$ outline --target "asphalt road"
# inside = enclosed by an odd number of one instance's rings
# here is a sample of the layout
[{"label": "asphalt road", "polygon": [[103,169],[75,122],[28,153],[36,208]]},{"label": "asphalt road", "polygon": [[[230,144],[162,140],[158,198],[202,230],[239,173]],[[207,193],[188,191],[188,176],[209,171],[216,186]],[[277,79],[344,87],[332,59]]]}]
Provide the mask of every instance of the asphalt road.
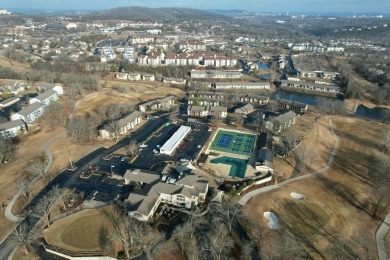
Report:
[{"label": "asphalt road", "polygon": [[[43,197],[46,195],[49,190],[56,185],[63,187],[73,187],[80,190],[91,190],[96,189],[101,191],[96,198],[104,200],[112,198],[109,195],[115,185],[116,189],[113,191],[117,192],[115,196],[122,192],[122,193],[126,191],[114,184],[116,182],[108,183],[102,181],[100,176],[91,176],[89,182],[80,178],[81,173],[87,169],[89,165],[96,165],[101,161],[104,156],[114,152],[115,151],[126,145],[133,139],[140,143],[145,140],[163,124],[168,120],[165,116],[161,118],[149,120],[135,132],[130,136],[124,138],[114,145],[109,148],[100,148],[87,155],[74,164],[78,168],[74,171],[66,170],[62,172],[55,178],[42,190],[37,194],[25,208],[27,212],[32,209],[35,204]],[[0,246],[0,259],[6,259],[14,248],[8,236]],[[20,224],[27,224],[30,229],[39,221],[28,216]]]}]

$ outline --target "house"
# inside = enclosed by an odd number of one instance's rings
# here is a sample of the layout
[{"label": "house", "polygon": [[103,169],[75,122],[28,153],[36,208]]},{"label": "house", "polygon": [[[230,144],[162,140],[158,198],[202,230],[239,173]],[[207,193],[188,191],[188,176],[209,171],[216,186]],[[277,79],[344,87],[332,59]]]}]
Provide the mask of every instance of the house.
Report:
[{"label": "house", "polygon": [[257,103],[261,105],[265,105],[268,104],[269,100],[269,97],[261,96],[263,95],[253,94],[243,94],[242,96],[241,94],[239,98],[241,102],[244,102]]},{"label": "house", "polygon": [[168,54],[167,52],[165,58],[164,62],[166,66],[171,65],[176,65],[176,53],[170,52]]},{"label": "house", "polygon": [[218,106],[220,105],[220,101],[216,99],[206,98],[190,97],[191,98],[187,98],[187,104],[190,105],[194,105],[196,104],[202,106],[208,106],[206,105],[213,106]]},{"label": "house", "polygon": [[293,124],[295,124],[295,120],[297,116],[297,114],[296,113],[292,111],[288,111],[288,112],[283,113],[276,117],[266,122],[266,128],[271,131],[278,132],[279,132],[289,127]]},{"label": "house", "polygon": [[139,110],[140,112],[144,112],[156,110],[163,108],[169,108],[175,105],[176,105],[176,97],[172,95],[170,95],[166,97],[161,99],[155,99],[139,105]]},{"label": "house", "polygon": [[226,118],[227,114],[227,107],[217,106],[212,106],[209,105],[205,106],[188,106],[187,113],[189,116],[200,117],[212,116],[220,118]]},{"label": "house", "polygon": [[155,81],[155,75],[153,74],[149,74],[146,73],[142,74],[142,80],[153,81]]},{"label": "house", "polygon": [[152,55],[148,57],[148,62],[147,60],[148,65],[157,66],[161,64],[160,56],[156,55]]},{"label": "house", "polygon": [[132,80],[136,81],[141,79],[141,74],[137,73],[128,73],[128,80]]},{"label": "house", "polygon": [[235,109],[234,113],[240,114],[244,114],[245,115],[253,112],[254,110],[254,108],[252,104],[249,103],[239,108]]},{"label": "house", "polygon": [[270,83],[268,82],[218,82],[213,86],[217,89],[265,89],[269,90],[270,88]]},{"label": "house", "polygon": [[204,41],[197,41],[194,40],[190,41],[184,41],[179,43],[179,49],[184,50],[184,49],[188,49],[197,50],[206,51],[206,46]]},{"label": "house", "polygon": [[202,177],[195,169],[182,171],[174,178],[163,175],[161,179],[159,173],[135,169],[137,170],[127,170],[124,176],[125,183],[136,183],[140,189],[132,192],[124,202],[128,215],[142,221],[150,221],[161,203],[189,209],[205,201],[208,190],[208,181]]},{"label": "house", "polygon": [[141,35],[139,36],[133,36],[131,39],[131,43],[134,44],[142,44],[151,43],[155,42],[155,37],[153,36],[145,35]]},{"label": "house", "polygon": [[134,111],[124,116],[115,123],[115,127],[109,124],[104,126],[100,129],[98,130],[99,134],[100,137],[106,139],[112,139],[117,137],[117,133],[119,135],[123,135],[125,134],[132,129],[137,125],[141,123],[142,119],[142,114],[138,111]]},{"label": "house", "polygon": [[240,78],[241,76],[241,71],[239,70],[196,70],[192,69],[191,72],[191,78]]},{"label": "house", "polygon": [[23,134],[27,132],[27,127],[26,123],[22,120],[20,119],[16,119],[18,120],[2,123],[0,125],[0,137],[7,138],[12,138]]},{"label": "house", "polygon": [[177,84],[181,85],[185,85],[187,81],[186,79],[182,78],[165,77],[164,77],[163,80],[164,83]]},{"label": "house", "polygon": [[299,81],[300,82],[287,80],[282,80],[281,83],[281,87],[283,87],[288,88],[292,90],[297,89],[301,89],[314,91],[323,92],[333,93],[336,94],[340,92],[340,87],[337,86],[332,84],[333,85],[328,85],[315,83],[311,83]]},{"label": "house", "polygon": [[226,118],[227,116],[227,107],[217,106],[212,106],[210,107],[209,108],[209,115],[214,117],[221,118]]},{"label": "house", "polygon": [[277,102],[281,110],[291,110],[297,113],[303,113],[307,112],[308,106],[307,104],[302,103],[288,100],[284,99],[279,99]]},{"label": "house", "polygon": [[44,114],[44,104],[43,104],[39,102],[36,102],[32,104],[27,106],[18,112],[11,115],[11,120],[14,121],[20,119],[29,124],[30,124],[40,117]]},{"label": "house", "polygon": [[271,149],[267,148],[261,148],[258,152],[258,153],[255,164],[255,169],[265,174],[268,173],[273,173],[273,153]]},{"label": "house", "polygon": [[55,101],[59,99],[59,97],[58,92],[52,89],[42,93],[35,97],[30,99],[30,104],[36,103],[37,102],[41,103],[46,106],[47,106],[53,101]]},{"label": "house", "polygon": [[115,74],[115,77],[118,79],[127,80],[128,78],[128,73],[121,73],[119,72]]},{"label": "house", "polygon": [[198,117],[206,117],[208,114],[208,107],[206,106],[188,106],[187,113],[189,116]]}]

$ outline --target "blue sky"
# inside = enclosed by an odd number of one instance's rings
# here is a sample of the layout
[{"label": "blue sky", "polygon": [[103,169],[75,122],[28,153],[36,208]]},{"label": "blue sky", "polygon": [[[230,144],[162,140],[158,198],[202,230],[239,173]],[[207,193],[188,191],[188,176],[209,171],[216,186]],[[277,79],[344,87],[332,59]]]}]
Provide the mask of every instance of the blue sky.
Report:
[{"label": "blue sky", "polygon": [[2,0],[3,3],[0,3],[0,9],[3,8],[52,9],[80,9],[89,10],[104,9],[123,6],[169,7],[184,7],[202,9],[241,9],[254,11],[273,12],[284,12],[288,11],[295,12],[318,12],[363,13],[373,12],[382,13],[390,13],[390,0]]}]

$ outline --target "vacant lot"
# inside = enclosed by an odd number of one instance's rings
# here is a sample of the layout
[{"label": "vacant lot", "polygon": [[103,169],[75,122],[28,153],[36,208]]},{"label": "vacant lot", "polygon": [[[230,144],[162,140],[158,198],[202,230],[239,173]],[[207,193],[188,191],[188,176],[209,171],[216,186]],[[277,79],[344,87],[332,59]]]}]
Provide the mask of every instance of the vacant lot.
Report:
[{"label": "vacant lot", "polygon": [[[109,104],[117,104],[121,103],[133,105],[155,98],[162,98],[169,94],[182,95],[183,92],[179,89],[169,87],[160,82],[131,81],[119,80],[108,80],[105,88],[99,92],[95,92],[85,96],[85,97],[77,103],[77,115],[82,115],[87,112],[91,112],[98,106]],[[101,81],[103,85],[105,82]]]},{"label": "vacant lot", "polygon": [[110,224],[102,213],[98,209],[94,210],[85,210],[72,215],[57,221],[45,232],[42,234],[48,243],[68,250],[76,251],[90,251],[101,250],[99,243],[99,231],[102,226],[110,229]]},{"label": "vacant lot", "polygon": [[[301,242],[313,257],[320,257],[335,258],[334,252],[343,251],[341,258],[364,256],[366,247],[370,256],[376,257],[375,231],[380,222],[372,218],[368,213],[370,208],[367,199],[367,192],[373,192],[372,187],[365,181],[370,178],[372,156],[378,155],[380,146],[380,134],[378,129],[384,128],[382,124],[351,118],[339,117],[334,120],[334,126],[340,138],[340,145],[335,161],[334,166],[322,175],[295,182],[272,191],[261,194],[253,198],[244,208],[244,213],[255,222],[261,221],[263,225],[268,222],[263,216],[263,211],[273,211],[279,217],[283,231],[288,231],[293,234],[297,240]],[[304,201],[297,201],[290,196],[291,192],[298,192],[304,196]],[[389,195],[384,203],[389,201]]]}]

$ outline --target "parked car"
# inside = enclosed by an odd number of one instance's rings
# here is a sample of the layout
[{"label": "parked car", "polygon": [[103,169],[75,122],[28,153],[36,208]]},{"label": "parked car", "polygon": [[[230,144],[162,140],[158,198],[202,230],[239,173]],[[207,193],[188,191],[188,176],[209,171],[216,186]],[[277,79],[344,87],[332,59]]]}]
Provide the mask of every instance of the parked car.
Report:
[{"label": "parked car", "polygon": [[125,155],[124,157],[123,155],[120,159],[121,162],[124,162],[126,159]]},{"label": "parked car", "polygon": [[153,149],[153,153],[158,154],[160,152],[156,149]]},{"label": "parked car", "polygon": [[148,146],[147,144],[141,144],[140,147],[144,148]]},{"label": "parked car", "polygon": [[180,161],[183,162],[189,162],[190,160],[186,158],[181,158]]},{"label": "parked car", "polygon": [[203,146],[200,145],[198,145],[197,148],[199,149]]}]

